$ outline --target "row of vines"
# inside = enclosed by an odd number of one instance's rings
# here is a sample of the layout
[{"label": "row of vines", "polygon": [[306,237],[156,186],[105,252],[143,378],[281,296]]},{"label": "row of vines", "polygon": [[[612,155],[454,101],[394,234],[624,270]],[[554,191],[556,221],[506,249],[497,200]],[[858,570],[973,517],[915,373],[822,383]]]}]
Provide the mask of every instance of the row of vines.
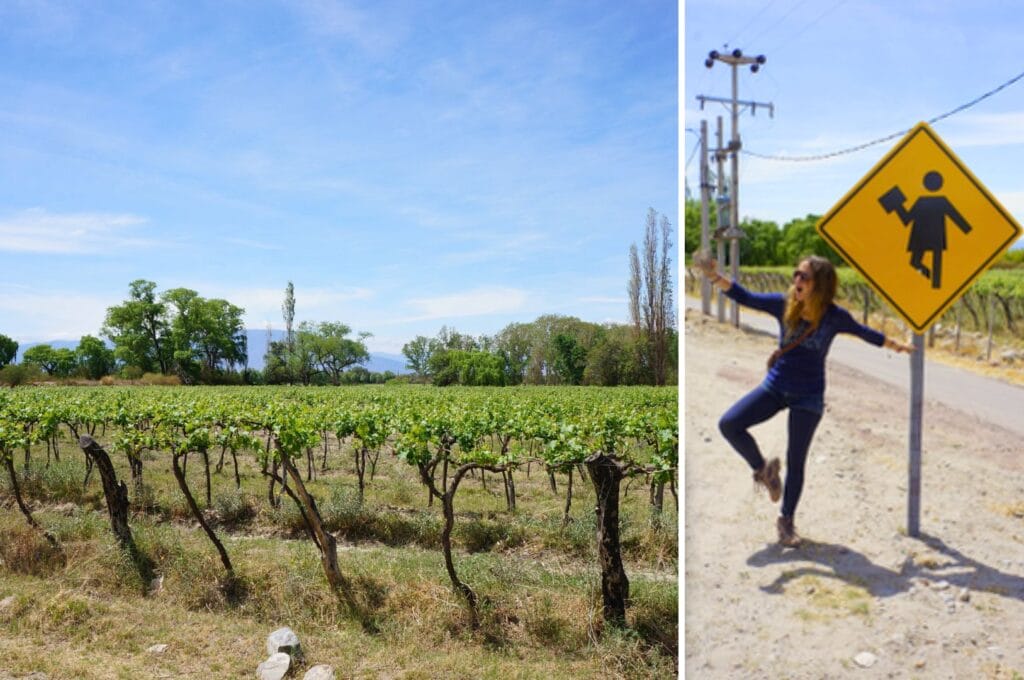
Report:
[{"label": "row of vines", "polygon": [[[971,333],[987,336],[986,358],[991,358],[994,335],[1024,341],[1024,270],[991,270],[983,274],[959,300],[950,307],[933,328],[951,338],[954,351],[960,351],[962,334]],[[866,323],[872,313],[895,319],[899,318],[858,273],[848,268],[839,268],[839,287],[837,294],[839,300]],[[786,290],[790,283],[790,270],[786,268],[749,268],[741,271],[740,282],[749,289],[761,292]],[[698,270],[689,267],[686,272],[686,289],[690,294],[700,295],[701,276]]]},{"label": "row of vines", "polygon": [[[156,453],[169,464],[189,510],[220,556],[226,588],[237,578],[229,552],[199,507],[204,492],[209,507],[211,456],[219,453],[218,469],[231,463],[238,486],[238,456],[253,456],[266,481],[268,502],[275,504],[286,495],[299,510],[309,539],[316,545],[327,582],[341,603],[358,615],[350,584],[339,560],[336,539],[325,527],[316,501],[306,484],[316,474],[315,458],[322,454],[324,466],[331,439],[352,453],[361,500],[369,465],[371,478],[380,455],[391,455],[416,470],[431,503],[440,503],[444,519],[440,546],[451,585],[464,601],[475,626],[477,619],[477,595],[458,575],[451,544],[458,488],[470,475],[501,474],[510,509],[515,509],[515,472],[524,466],[542,465],[553,478],[554,472],[570,474],[565,513],[568,517],[573,470],[590,480],[596,492],[597,540],[604,619],[612,625],[624,624],[630,585],[622,561],[619,534],[619,493],[622,480],[643,475],[651,487],[652,522],[661,515],[666,485],[674,496],[678,454],[678,391],[664,388],[526,389],[451,388],[446,390],[369,388],[55,388],[19,388],[0,393],[0,455],[18,506],[28,523],[57,543],[32,515],[18,488],[16,465],[30,468],[33,444],[57,455],[59,440],[65,431],[76,440],[86,459],[86,482],[95,469],[102,483],[112,530],[119,544],[142,571],[147,563],[131,538],[128,485],[117,476],[110,454],[127,457],[134,495],[143,494],[144,460]],[[189,464],[204,466],[205,490],[191,489],[186,471]]]}]

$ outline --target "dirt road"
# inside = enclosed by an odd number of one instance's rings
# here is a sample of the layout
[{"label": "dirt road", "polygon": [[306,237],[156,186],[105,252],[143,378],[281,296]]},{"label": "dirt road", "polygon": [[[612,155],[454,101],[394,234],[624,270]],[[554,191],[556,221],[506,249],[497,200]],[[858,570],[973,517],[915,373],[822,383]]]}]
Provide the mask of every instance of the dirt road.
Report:
[{"label": "dirt road", "polygon": [[[838,358],[849,342],[837,342],[829,365],[826,411],[808,457],[805,487],[795,522],[806,543],[798,550],[781,550],[775,543],[776,506],[753,488],[748,467],[717,432],[717,420],[727,407],[761,381],[774,340],[760,333],[738,330],[688,310],[686,317],[685,382],[686,551],[685,580],[686,649],[685,668],[689,678],[1012,678],[1024,676],[1024,464],[1018,420],[1024,401],[998,403],[998,418],[955,408],[926,394],[921,529],[921,538],[906,537],[908,401],[905,389],[877,377],[871,364],[863,371]],[[753,429],[765,455],[785,455],[785,416]],[[865,345],[870,361],[890,361],[906,374],[906,357]]]}]

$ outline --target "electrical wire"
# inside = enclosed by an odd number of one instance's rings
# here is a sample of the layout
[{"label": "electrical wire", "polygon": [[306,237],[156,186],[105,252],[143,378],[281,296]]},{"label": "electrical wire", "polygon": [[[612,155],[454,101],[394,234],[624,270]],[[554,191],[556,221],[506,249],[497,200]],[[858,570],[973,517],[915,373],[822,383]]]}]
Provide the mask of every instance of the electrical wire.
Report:
[{"label": "electrical wire", "polygon": [[[909,132],[909,128],[867,142],[828,153],[804,156],[787,156],[763,154],[743,149],[741,153],[758,158],[769,160],[799,162],[818,161],[852,153],[898,138]],[[1024,78],[1024,71],[1018,74],[995,88],[951,110],[925,121],[930,125],[963,111],[979,103]]]},{"label": "electrical wire", "polygon": [[760,16],[775,3],[776,0],[769,0],[759,11],[755,13],[747,23],[739,30],[734,38],[725,44],[727,46],[730,44],[736,44],[739,38],[743,36],[744,32],[753,25]]}]

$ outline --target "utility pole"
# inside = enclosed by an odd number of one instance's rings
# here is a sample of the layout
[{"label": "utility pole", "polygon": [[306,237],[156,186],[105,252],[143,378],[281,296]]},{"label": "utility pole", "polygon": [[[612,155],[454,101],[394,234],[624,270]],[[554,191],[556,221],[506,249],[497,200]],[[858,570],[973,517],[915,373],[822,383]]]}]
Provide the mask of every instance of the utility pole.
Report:
[{"label": "utility pole", "polygon": [[[723,147],[723,125],[722,116],[717,117],[715,161],[716,159],[716,221],[717,227],[715,233],[717,262],[724,266],[726,262],[725,255],[725,235],[728,230],[729,220],[729,198],[726,190],[723,164],[726,157],[726,153]],[[722,291],[717,289],[717,315],[719,323],[725,323],[725,313],[726,297]]]},{"label": "utility pole", "polygon": [[[758,106],[769,108],[769,117],[773,117],[774,109],[773,104],[750,101],[739,101],[738,96],[738,66],[750,64],[751,72],[756,73],[766,61],[765,56],[745,57],[740,49],[735,49],[729,54],[721,54],[713,49],[705,61],[705,67],[712,68],[716,60],[730,65],[732,69],[732,95],[731,99],[698,95],[702,111],[707,101],[731,104],[731,115],[732,119],[731,136],[728,148],[731,158],[730,222],[724,236],[730,240],[730,261],[734,280],[739,278],[739,241],[744,235],[739,226],[739,199],[738,164],[739,152],[742,147],[739,132],[739,115],[741,106],[750,108],[753,116]],[[732,322],[734,326],[739,326],[739,312],[738,305],[732,305]]]},{"label": "utility pole", "polygon": [[[708,137],[707,120],[702,120],[700,126],[700,178],[701,204],[701,243],[700,248],[703,253],[709,253],[710,242],[709,227],[709,208],[711,183],[710,183],[708,161]],[[702,313],[710,316],[711,281],[706,277],[702,277],[701,291],[702,307]]]}]

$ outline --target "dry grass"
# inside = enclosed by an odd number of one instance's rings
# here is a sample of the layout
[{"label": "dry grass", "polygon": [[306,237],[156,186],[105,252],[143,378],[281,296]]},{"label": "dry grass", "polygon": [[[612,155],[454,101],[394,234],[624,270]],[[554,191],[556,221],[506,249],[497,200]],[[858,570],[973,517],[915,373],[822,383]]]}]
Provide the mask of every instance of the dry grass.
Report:
[{"label": "dry grass", "polygon": [[[309,664],[329,663],[348,677],[457,678],[672,677],[678,669],[677,528],[671,497],[667,498],[665,529],[657,533],[647,526],[646,486],[635,483],[623,503],[624,550],[632,584],[628,630],[603,630],[594,543],[593,490],[577,481],[572,522],[563,527],[564,477],[553,494],[543,471],[518,473],[519,511],[508,513],[499,477],[466,481],[456,501],[456,567],[480,598],[480,627],[472,628],[463,601],[451,591],[439,549],[440,507],[426,508],[426,496],[411,469],[385,455],[360,507],[347,453],[331,450],[330,471],[310,484],[326,520],[342,541],[339,559],[360,611],[355,615],[340,606],[326,585],[315,546],[303,536],[297,515],[286,496],[280,509],[268,508],[265,483],[252,459],[242,455],[242,489],[235,490],[229,455],[223,474],[214,474],[213,501],[205,513],[215,523],[236,568],[237,581],[227,584],[215,551],[190,518],[163,457],[148,455],[144,473],[148,490],[131,523],[135,541],[163,579],[163,590],[153,595],[133,563],[115,547],[96,477],[83,491],[81,457],[68,442],[61,463],[42,468],[46,450],[32,452],[38,466],[26,487],[36,518],[58,537],[68,558],[64,565],[37,557],[49,545],[11,509],[0,510],[0,542],[11,554],[0,568],[0,599],[15,594],[15,604],[0,614],[0,670],[17,675],[41,670],[51,678],[230,678],[250,676],[264,656],[265,635],[281,625],[291,625],[301,636]],[[188,466],[189,484],[205,509],[204,474],[195,456]],[[74,495],[79,508],[67,514],[49,511],[65,492]],[[124,456],[114,456],[120,477],[129,478]],[[158,642],[171,645],[163,655],[145,651]],[[50,565],[39,572],[23,567],[34,563]]]}]

